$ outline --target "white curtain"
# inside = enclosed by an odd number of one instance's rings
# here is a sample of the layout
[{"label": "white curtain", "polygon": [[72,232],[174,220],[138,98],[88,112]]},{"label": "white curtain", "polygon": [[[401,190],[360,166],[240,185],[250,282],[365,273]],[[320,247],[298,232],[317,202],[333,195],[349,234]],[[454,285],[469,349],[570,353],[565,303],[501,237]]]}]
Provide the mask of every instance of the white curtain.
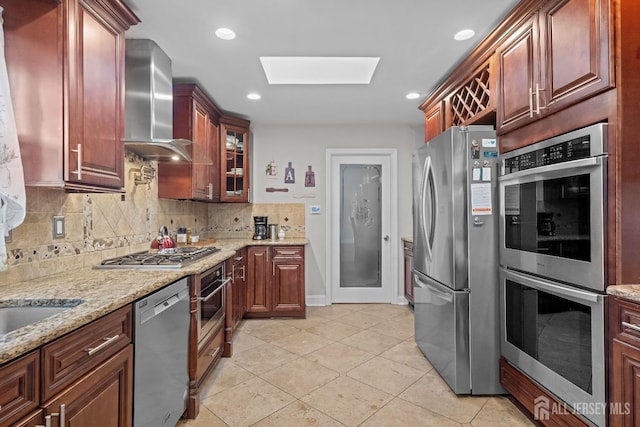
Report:
[{"label": "white curtain", "polygon": [[23,169],[13,109],[11,99],[7,69],[4,50],[4,35],[2,13],[4,8],[0,7],[0,118],[0,271],[7,270],[7,256],[5,238],[9,231],[22,223],[25,217],[26,209],[26,200]]}]

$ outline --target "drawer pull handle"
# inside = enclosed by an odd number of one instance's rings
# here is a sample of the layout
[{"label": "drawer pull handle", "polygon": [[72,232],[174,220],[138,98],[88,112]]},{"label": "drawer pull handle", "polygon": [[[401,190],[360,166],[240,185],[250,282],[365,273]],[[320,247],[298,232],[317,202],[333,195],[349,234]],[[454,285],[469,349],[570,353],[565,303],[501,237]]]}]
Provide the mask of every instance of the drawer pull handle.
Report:
[{"label": "drawer pull handle", "polygon": [[50,427],[51,425],[51,418],[54,417],[59,417],[59,424],[57,424],[61,427],[65,427],[65,404],[61,404],[59,407],[59,412],[57,413],[52,413],[52,414],[45,417],[46,423],[46,427]]},{"label": "drawer pull handle", "polygon": [[51,427],[51,415],[47,415],[46,417],[45,415],[45,427]]},{"label": "drawer pull handle", "polygon": [[89,348],[84,351],[89,355],[87,356],[92,356],[92,355],[106,347],[119,338],[119,335],[115,335],[115,336],[103,338],[103,343],[94,348]]},{"label": "drawer pull handle", "polygon": [[622,324],[625,327],[631,329],[635,331],[640,332],[640,325],[638,325],[623,321]]},{"label": "drawer pull handle", "polygon": [[278,250],[278,255],[296,255],[299,253],[296,251],[286,251],[280,250],[279,252]]},{"label": "drawer pull handle", "polygon": [[220,347],[217,347],[214,351],[210,352],[209,355],[211,358],[215,358],[219,352],[220,351]]}]

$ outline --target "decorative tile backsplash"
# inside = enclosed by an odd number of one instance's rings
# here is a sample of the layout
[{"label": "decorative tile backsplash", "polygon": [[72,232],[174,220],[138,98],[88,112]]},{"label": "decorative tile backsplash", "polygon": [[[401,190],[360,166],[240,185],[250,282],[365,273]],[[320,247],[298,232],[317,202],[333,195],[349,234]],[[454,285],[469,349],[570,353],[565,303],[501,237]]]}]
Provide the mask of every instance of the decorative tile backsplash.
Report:
[{"label": "decorative tile backsplash", "polygon": [[[152,239],[156,237],[160,226],[165,225],[174,235],[179,227],[190,227],[193,235],[199,235],[203,238],[245,238],[253,236],[253,215],[265,215],[269,217],[269,222],[281,225],[290,237],[305,237],[304,204],[229,204],[157,199],[157,179],[152,179],[147,183],[136,183],[137,172],[144,166],[156,169],[155,162],[146,161],[127,151],[125,161],[125,194],[77,194],[49,188],[27,187],[27,211],[24,223],[12,231],[12,242],[7,244],[9,270],[0,273],[0,285],[38,278],[65,271],[94,265],[107,258],[147,249]],[[65,223],[65,238],[54,239],[52,233],[52,215],[63,215]]]},{"label": "decorative tile backsplash", "polygon": [[211,237],[226,238],[251,238],[254,233],[254,225],[253,216],[268,216],[268,224],[278,224],[278,229],[282,227],[288,237],[305,237],[305,204],[300,203],[292,204],[211,204],[209,208],[209,228]]}]

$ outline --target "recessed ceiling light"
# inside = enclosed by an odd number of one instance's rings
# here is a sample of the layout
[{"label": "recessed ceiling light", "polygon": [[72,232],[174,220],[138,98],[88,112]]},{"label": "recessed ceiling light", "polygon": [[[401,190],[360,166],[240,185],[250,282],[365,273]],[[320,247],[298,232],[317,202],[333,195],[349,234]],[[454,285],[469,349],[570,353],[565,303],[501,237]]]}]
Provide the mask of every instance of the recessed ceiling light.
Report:
[{"label": "recessed ceiling light", "polygon": [[471,29],[465,29],[458,32],[454,35],[454,39],[458,41],[460,41],[467,40],[471,38],[475,35],[475,31]]},{"label": "recessed ceiling light", "polygon": [[406,99],[410,100],[417,99],[420,97],[420,94],[416,92],[411,92],[406,95]]},{"label": "recessed ceiling light", "polygon": [[219,28],[215,31],[215,35],[219,38],[225,40],[231,40],[235,38],[236,36],[235,32],[233,30],[226,28]]},{"label": "recessed ceiling light", "polygon": [[380,57],[259,57],[269,84],[303,84],[307,85],[322,84],[369,84],[379,61]]},{"label": "recessed ceiling light", "polygon": [[251,100],[257,100],[261,99],[261,95],[257,93],[249,93],[248,95],[247,93],[247,98]]}]

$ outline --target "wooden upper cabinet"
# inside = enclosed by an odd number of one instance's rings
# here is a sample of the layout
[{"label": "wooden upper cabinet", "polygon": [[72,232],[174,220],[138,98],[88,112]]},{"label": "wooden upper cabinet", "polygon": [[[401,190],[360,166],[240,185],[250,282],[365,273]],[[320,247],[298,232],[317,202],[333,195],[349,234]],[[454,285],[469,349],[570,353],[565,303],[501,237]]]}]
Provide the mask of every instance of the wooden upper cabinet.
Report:
[{"label": "wooden upper cabinet", "polygon": [[218,124],[220,116],[220,112],[213,102],[194,84],[173,84],[173,137],[190,140],[192,144],[187,149],[192,158],[192,162],[182,162],[160,161],[158,165],[158,194],[160,198],[185,199],[208,201],[219,201],[219,184],[220,176],[218,168],[219,148]]},{"label": "wooden upper cabinet", "polygon": [[536,24],[537,15],[531,15],[518,29],[498,50],[496,54],[497,58],[499,71],[497,92],[498,96],[497,119],[497,128],[502,129],[526,124],[534,120],[531,91],[535,86],[537,79],[536,75],[539,67],[537,50],[538,28]]},{"label": "wooden upper cabinet", "polygon": [[140,21],[127,6],[120,0],[43,2],[39,0],[7,0],[2,3],[5,29],[5,52],[24,168],[26,185],[59,187],[75,191],[120,191],[124,184],[124,76],[125,30]]},{"label": "wooden upper cabinet", "polygon": [[552,112],[614,86],[613,59],[611,52],[613,47],[609,26],[610,20],[610,0],[562,0],[549,3],[542,8],[540,14],[540,37],[542,49],[540,61],[541,71],[541,87],[546,88],[541,101]]},{"label": "wooden upper cabinet", "polygon": [[232,116],[222,116],[220,120],[220,134],[221,138],[220,145],[221,149],[220,164],[220,172],[221,176],[220,201],[227,202],[236,202],[247,203],[249,200],[250,166],[249,155],[249,131],[250,121]]},{"label": "wooden upper cabinet", "polygon": [[427,142],[435,137],[441,133],[445,130],[444,121],[444,110],[443,106],[444,102],[438,102],[426,110],[425,111],[425,142]]},{"label": "wooden upper cabinet", "polygon": [[497,50],[499,74],[498,85],[497,130],[502,134],[560,110],[614,86],[611,53],[612,40],[609,29],[610,13],[609,0],[555,0],[548,2],[524,20],[517,29]]}]

